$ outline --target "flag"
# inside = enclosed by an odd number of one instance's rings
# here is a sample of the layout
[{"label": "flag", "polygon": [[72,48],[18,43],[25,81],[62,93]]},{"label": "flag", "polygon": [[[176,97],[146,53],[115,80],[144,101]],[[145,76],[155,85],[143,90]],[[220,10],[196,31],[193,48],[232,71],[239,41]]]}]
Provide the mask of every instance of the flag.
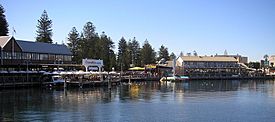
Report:
[{"label": "flag", "polygon": [[13,26],[13,32],[15,35],[16,31]]}]

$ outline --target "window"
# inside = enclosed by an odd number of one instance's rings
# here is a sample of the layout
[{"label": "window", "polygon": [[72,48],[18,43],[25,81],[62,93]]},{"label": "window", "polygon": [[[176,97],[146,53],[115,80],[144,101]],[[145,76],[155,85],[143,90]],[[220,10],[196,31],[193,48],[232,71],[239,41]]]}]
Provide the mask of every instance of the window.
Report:
[{"label": "window", "polygon": [[63,55],[56,55],[56,59],[55,60],[59,61],[63,61]]},{"label": "window", "polygon": [[72,61],[72,56],[64,56],[64,61]]},{"label": "window", "polygon": [[22,53],[20,52],[15,52],[14,55],[15,55],[15,59],[21,59],[21,57]]},{"label": "window", "polygon": [[35,53],[32,53],[32,60],[39,60],[39,54]]},{"label": "window", "polygon": [[27,59],[27,53],[22,53],[22,59]]},{"label": "window", "polygon": [[49,58],[48,54],[40,54],[40,60],[48,60]]},{"label": "window", "polygon": [[25,58],[31,60],[32,58],[32,54],[30,53],[26,53],[26,55],[27,57]]},{"label": "window", "polygon": [[50,60],[54,61],[55,59],[55,55],[51,54],[49,54],[49,60]]},{"label": "window", "polygon": [[3,52],[3,59],[11,59],[12,57],[12,56],[11,52]]}]

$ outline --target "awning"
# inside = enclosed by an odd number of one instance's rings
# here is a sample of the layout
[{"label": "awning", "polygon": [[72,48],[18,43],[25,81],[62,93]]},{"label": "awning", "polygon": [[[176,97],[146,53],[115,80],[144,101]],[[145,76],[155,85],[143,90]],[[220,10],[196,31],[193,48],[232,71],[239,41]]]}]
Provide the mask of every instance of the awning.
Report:
[{"label": "awning", "polygon": [[132,67],[134,68],[129,68],[129,70],[139,71],[144,70],[146,69],[143,67]]}]

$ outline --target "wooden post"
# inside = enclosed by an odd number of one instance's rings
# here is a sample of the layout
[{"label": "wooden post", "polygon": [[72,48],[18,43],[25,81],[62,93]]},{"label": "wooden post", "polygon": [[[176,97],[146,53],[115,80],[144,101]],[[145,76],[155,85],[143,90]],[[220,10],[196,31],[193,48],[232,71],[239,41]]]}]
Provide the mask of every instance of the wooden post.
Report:
[{"label": "wooden post", "polygon": [[83,77],[81,75],[80,77],[79,81],[80,79],[79,83],[79,87],[82,88],[83,84]]},{"label": "wooden post", "polygon": [[128,84],[130,84],[131,80],[131,74],[129,77]]},{"label": "wooden post", "polygon": [[66,89],[66,87],[67,77],[65,77],[64,82],[64,89]]},{"label": "wooden post", "polygon": [[108,88],[111,92],[111,83],[109,71],[107,75],[108,84]]}]

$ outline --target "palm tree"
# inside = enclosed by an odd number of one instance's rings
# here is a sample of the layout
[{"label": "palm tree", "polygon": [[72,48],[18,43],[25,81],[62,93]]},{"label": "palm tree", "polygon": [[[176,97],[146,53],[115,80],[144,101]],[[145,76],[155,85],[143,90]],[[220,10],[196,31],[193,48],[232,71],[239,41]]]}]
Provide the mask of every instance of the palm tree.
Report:
[{"label": "palm tree", "polygon": [[265,54],[263,58],[266,60],[264,61],[267,61],[269,56],[266,54]]},{"label": "palm tree", "polygon": [[263,58],[264,58],[264,67],[263,65],[264,69],[264,74],[266,74],[266,66],[267,68],[269,64],[268,63],[268,57],[269,57],[266,53]]}]

